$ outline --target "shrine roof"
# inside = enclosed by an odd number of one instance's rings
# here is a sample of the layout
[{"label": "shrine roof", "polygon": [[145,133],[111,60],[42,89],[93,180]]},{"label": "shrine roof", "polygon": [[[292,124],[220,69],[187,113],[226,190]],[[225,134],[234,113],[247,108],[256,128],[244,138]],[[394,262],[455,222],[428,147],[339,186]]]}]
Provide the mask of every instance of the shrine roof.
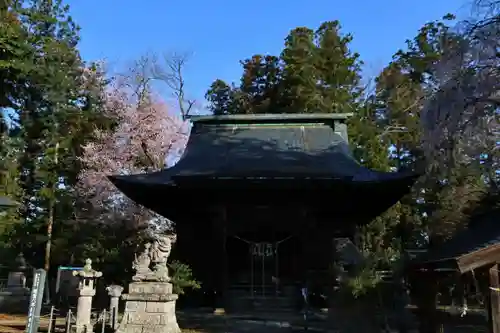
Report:
[{"label": "shrine roof", "polygon": [[500,257],[500,210],[497,209],[473,218],[468,228],[459,232],[453,237],[442,245],[428,252],[414,258],[415,266],[434,269],[441,268],[451,268],[456,269],[463,273],[486,265],[495,261]]},{"label": "shrine roof", "polygon": [[135,176],[123,176],[131,180],[142,182],[164,183],[183,177],[244,177],[320,177],[359,181],[373,181],[394,179],[402,174],[373,171],[362,166],[353,158],[348,145],[347,128],[344,122],[351,114],[288,114],[284,115],[266,114],[262,115],[200,116],[192,118],[193,125],[190,136],[183,155],[175,166],[155,173]]},{"label": "shrine roof", "polygon": [[[340,157],[348,154],[347,139],[347,133],[343,124],[336,121],[347,119],[345,115],[336,116],[307,114],[301,115],[270,115],[243,115],[200,117],[193,119],[193,129],[184,155],[176,166],[179,170],[178,176],[209,174],[225,176],[235,176],[240,175],[257,176],[293,174],[302,174],[331,176],[333,170],[344,176],[353,166],[350,161]],[[335,158],[336,168],[332,170],[332,158]]]},{"label": "shrine roof", "polygon": [[354,115],[351,113],[292,113],[288,114],[248,114],[226,115],[206,115],[190,116],[189,119],[194,123],[208,123],[217,124],[234,123],[238,124],[247,123],[280,123],[309,122],[324,122],[331,123],[337,121],[343,122]]},{"label": "shrine roof", "polygon": [[[371,170],[359,164],[351,154],[348,142],[346,120],[350,114],[288,114],[284,115],[266,114],[262,115],[201,116],[191,118],[193,126],[183,155],[174,166],[154,173],[109,177],[115,186],[131,199],[169,218],[174,216],[171,207],[165,207],[165,200],[180,202],[192,197],[194,189],[199,194],[203,193],[206,203],[235,200],[245,200],[241,190],[256,190],[259,194],[252,197],[271,203],[284,193],[299,202],[314,201],[319,197],[330,200],[337,198],[337,205],[347,213],[351,211],[368,216],[365,221],[379,214],[398,201],[410,188],[419,175],[413,172],[383,172]],[[371,204],[361,212],[352,204],[357,200],[368,200]]]}]

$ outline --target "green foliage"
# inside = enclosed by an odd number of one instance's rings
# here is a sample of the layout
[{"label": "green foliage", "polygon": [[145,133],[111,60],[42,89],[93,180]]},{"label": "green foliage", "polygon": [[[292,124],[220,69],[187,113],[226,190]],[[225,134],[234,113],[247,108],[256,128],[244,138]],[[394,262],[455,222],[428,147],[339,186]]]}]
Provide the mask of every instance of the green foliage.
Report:
[{"label": "green foliage", "polygon": [[360,86],[361,68],[362,64],[359,54],[351,51],[349,46],[353,39],[351,34],[342,35],[340,32],[341,27],[339,21],[333,21],[329,22],[325,22],[315,31],[315,40],[317,45],[315,65],[319,84],[320,104],[317,109],[323,112],[356,112],[356,102],[359,98],[362,90]]},{"label": "green foliage", "polygon": [[[5,196],[10,199],[17,200],[21,197],[22,191],[19,185],[18,161],[17,160],[20,141],[16,137],[12,137],[11,133],[7,132],[1,137],[2,145],[0,148],[0,196]],[[18,212],[19,207],[13,207],[6,209],[0,209],[0,235],[9,233],[17,225],[21,222]],[[11,243],[9,239],[0,239],[0,247],[11,248]]]},{"label": "green foliage", "polygon": [[345,291],[352,295],[356,299],[361,297],[366,296],[382,281],[376,270],[372,267],[364,267],[358,271],[356,275],[347,279],[345,285]]},{"label": "green foliage", "polygon": [[173,287],[173,292],[176,294],[181,295],[185,293],[186,289],[191,289],[196,290],[201,288],[200,282],[196,281],[193,276],[191,268],[188,265],[174,259],[169,265],[170,269],[172,270],[171,275]]},{"label": "green foliage", "polygon": [[[55,208],[54,225],[54,237],[64,228],[63,224],[74,220],[76,198],[74,189],[81,166],[78,157],[81,152],[81,145],[88,140],[95,127],[105,126],[106,121],[101,115],[102,98],[101,94],[104,82],[93,81],[93,75],[87,74],[98,72],[97,68],[83,63],[76,47],[79,39],[78,28],[69,14],[69,8],[60,1],[50,1],[37,0],[28,2],[20,1],[3,1],[0,10],[0,76],[3,80],[0,99],[1,128],[0,165],[2,172],[1,182],[5,186],[0,191],[9,194],[20,202],[20,212],[12,211],[1,219],[8,218],[13,223],[1,225],[11,225],[1,238],[5,240],[7,246],[24,251],[33,265],[41,265],[43,261],[44,244],[47,240],[47,225],[51,208]],[[4,119],[6,107],[15,120],[8,129]]]},{"label": "green foliage", "polygon": [[205,95],[205,98],[211,103],[210,108],[213,114],[215,115],[236,114],[238,109],[235,104],[236,99],[234,95],[235,94],[234,89],[225,82],[217,78],[211,85],[209,89]]},{"label": "green foliage", "polygon": [[[92,140],[95,128],[113,128],[114,122],[104,116],[103,92],[107,83],[99,65],[83,63],[78,50],[79,29],[73,21],[68,8],[60,1],[24,1],[8,0],[0,3],[0,183],[0,195],[7,195],[22,203],[20,210],[13,208],[0,215],[0,253],[8,258],[21,249],[33,266],[41,266],[47,234],[46,229],[50,208],[55,207],[52,265],[83,262],[89,256],[107,277],[115,277],[113,283],[126,283],[132,274],[129,265],[141,236],[119,213],[102,222],[102,211],[77,195],[75,190],[82,167],[80,160],[83,145]],[[324,22],[316,30],[301,26],[290,31],[279,55],[254,55],[242,61],[242,75],[237,85],[215,80],[206,93],[213,114],[310,113],[353,112],[354,116],[349,121],[348,128],[353,155],[365,166],[375,170],[416,169],[422,161],[421,136],[421,112],[424,100],[435,83],[435,65],[441,60],[446,48],[464,39],[448,25],[455,18],[449,15],[442,20],[425,24],[407,44],[406,48],[395,53],[393,61],[375,78],[373,92],[361,85],[361,62],[359,54],[349,49],[354,36],[342,33],[339,21]],[[388,269],[401,262],[404,249],[428,246],[422,234],[429,234],[431,244],[438,244],[466,226],[467,217],[486,196],[490,199],[488,207],[497,203],[498,190],[490,180],[496,177],[496,164],[481,157],[451,148],[447,153],[451,157],[446,164],[431,168],[408,196],[358,231],[358,245],[367,260],[345,280],[345,290],[356,298],[367,296],[380,285],[378,271]],[[186,264],[175,261],[170,264],[176,294],[183,294],[187,288],[201,288]],[[5,112],[8,108],[15,120],[8,128]]]},{"label": "green foliage", "polygon": [[440,61],[443,55],[450,46],[462,38],[462,36],[456,33],[448,24],[456,18],[452,14],[447,14],[441,20],[429,22],[423,25],[414,38],[406,41],[407,46],[406,50],[400,50],[395,54],[394,59],[407,69],[412,81],[419,83],[424,83],[433,79],[433,69],[435,64]]},{"label": "green foliage", "polygon": [[314,43],[314,32],[310,29],[303,27],[292,30],[285,40],[285,47],[282,52],[280,57],[284,63],[283,68],[283,101],[287,108],[291,112],[314,112],[317,106],[318,98],[316,87],[317,72],[315,67],[316,53],[315,55],[316,46]]}]

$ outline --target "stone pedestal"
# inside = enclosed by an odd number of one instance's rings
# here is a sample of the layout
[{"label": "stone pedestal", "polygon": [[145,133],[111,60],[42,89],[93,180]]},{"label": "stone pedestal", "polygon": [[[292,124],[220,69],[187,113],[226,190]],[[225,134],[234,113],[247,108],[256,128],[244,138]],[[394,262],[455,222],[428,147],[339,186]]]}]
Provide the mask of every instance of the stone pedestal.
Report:
[{"label": "stone pedestal", "polygon": [[109,325],[114,329],[115,329],[118,323],[118,318],[119,299],[122,293],[124,288],[122,286],[118,285],[111,285],[106,288],[110,297],[109,318]]},{"label": "stone pedestal", "polygon": [[175,306],[178,295],[172,293],[172,284],[165,282],[153,282],[146,281],[142,282],[134,282],[129,284],[129,294],[122,294],[122,299],[126,301],[125,312],[121,322],[115,333],[179,333],[181,332],[177,322],[175,311]]},{"label": "stone pedestal", "polygon": [[7,287],[8,288],[25,288],[26,286],[26,278],[24,272],[20,271],[14,271],[16,272],[11,272],[8,274]]},{"label": "stone pedestal", "polygon": [[90,319],[91,319],[92,298],[95,296],[95,290],[86,289],[82,289],[79,296],[77,305],[77,309],[75,331],[77,333],[93,333],[93,326]]}]

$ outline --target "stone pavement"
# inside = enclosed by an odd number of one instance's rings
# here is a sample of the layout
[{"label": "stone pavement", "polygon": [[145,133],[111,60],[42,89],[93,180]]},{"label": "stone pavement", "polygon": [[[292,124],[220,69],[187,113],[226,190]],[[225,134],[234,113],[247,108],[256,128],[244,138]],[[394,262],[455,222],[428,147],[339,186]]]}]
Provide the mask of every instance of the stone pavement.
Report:
[{"label": "stone pavement", "polygon": [[209,312],[205,312],[191,311],[187,312],[179,311],[177,317],[182,328],[193,329],[198,329],[208,333],[217,332],[289,332],[298,332],[302,331],[317,332],[334,332],[327,329],[321,320],[313,319],[306,323],[300,314],[270,314],[267,317],[260,313],[258,317],[251,314],[233,314],[215,315]]},{"label": "stone pavement", "polygon": [[246,319],[242,319],[226,316],[215,316],[211,317],[198,315],[198,316],[178,314],[179,325],[184,329],[198,331],[206,333],[238,333],[242,332],[255,333],[259,332],[266,333],[284,333],[302,331],[299,327],[295,327],[278,322],[265,321]]}]

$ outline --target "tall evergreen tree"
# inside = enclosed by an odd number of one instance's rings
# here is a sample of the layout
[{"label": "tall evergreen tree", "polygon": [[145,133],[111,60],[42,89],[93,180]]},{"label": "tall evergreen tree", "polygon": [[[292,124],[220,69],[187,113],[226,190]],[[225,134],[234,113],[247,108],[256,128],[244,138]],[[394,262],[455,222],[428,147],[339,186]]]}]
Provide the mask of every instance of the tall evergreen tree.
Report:
[{"label": "tall evergreen tree", "polygon": [[95,86],[106,82],[91,82],[88,72],[96,69],[86,67],[80,58],[77,48],[79,30],[69,14],[69,8],[60,1],[43,0],[13,1],[6,8],[2,7],[2,18],[11,17],[11,25],[2,24],[1,28],[7,33],[0,38],[2,48],[0,74],[4,79],[3,84],[6,88],[1,107],[9,107],[18,128],[20,145],[18,149],[17,164],[19,168],[17,178],[23,190],[22,207],[22,218],[25,222],[11,237],[13,242],[24,248],[27,255],[33,254],[36,258],[34,264],[39,265],[43,259],[44,247],[52,237],[52,226],[63,220],[71,219],[74,199],[72,189],[80,168],[77,157],[81,152],[81,144],[88,139],[93,127],[100,124],[99,105],[101,97],[96,91]]},{"label": "tall evergreen tree", "polygon": [[353,39],[351,34],[342,35],[340,31],[341,27],[339,21],[330,21],[322,24],[315,32],[316,54],[314,63],[317,73],[317,89],[321,97],[321,102],[316,112],[356,112],[353,106],[360,96],[360,76],[362,63],[359,59],[359,54],[351,51],[349,46]]},{"label": "tall evergreen tree", "polygon": [[243,68],[243,72],[239,89],[240,105],[238,106],[247,113],[255,114],[258,113],[266,113],[273,112],[280,113],[282,105],[281,97],[283,85],[282,78],[282,70],[279,57],[271,56],[254,55],[253,57],[241,62]]},{"label": "tall evergreen tree", "polygon": [[302,112],[311,113],[316,112],[320,103],[317,87],[318,75],[315,67],[316,59],[316,46],[314,43],[314,31],[305,27],[300,27],[291,31],[285,40],[285,46],[281,53],[280,57],[283,63],[283,93],[282,100],[287,112],[294,113],[298,113]]},{"label": "tall evergreen tree", "polygon": [[235,114],[239,112],[235,106],[235,100],[236,102],[235,93],[235,88],[230,86],[225,82],[217,78],[211,85],[205,95],[205,97],[209,103],[209,109],[214,115],[218,115]]},{"label": "tall evergreen tree", "polygon": [[361,90],[359,84],[361,67],[362,63],[359,59],[359,55],[349,49],[352,38],[350,34],[345,35],[341,34],[339,22],[324,22],[316,32],[306,27],[300,27],[292,30],[286,38],[284,47],[279,57],[268,55],[256,55],[242,62],[243,72],[239,86],[233,87],[219,79],[214,82],[205,96],[211,104],[210,108],[214,114],[251,113],[278,113],[355,112],[356,108],[355,102],[359,99]]}]

